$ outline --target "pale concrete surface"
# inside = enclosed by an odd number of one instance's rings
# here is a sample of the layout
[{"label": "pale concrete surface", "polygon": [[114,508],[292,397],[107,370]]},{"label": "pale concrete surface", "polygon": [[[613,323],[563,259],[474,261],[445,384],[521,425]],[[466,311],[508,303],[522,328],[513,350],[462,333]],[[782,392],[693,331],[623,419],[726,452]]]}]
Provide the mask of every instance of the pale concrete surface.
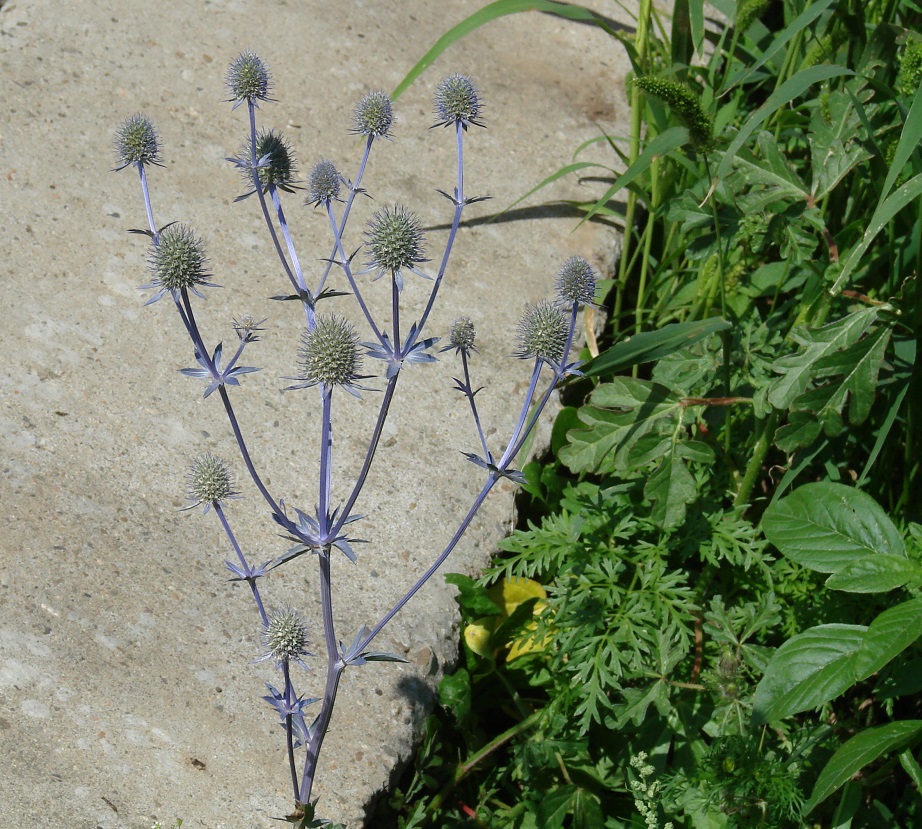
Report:
[{"label": "pale concrete surface", "polygon": [[[246,359],[266,367],[232,392],[253,455],[273,491],[292,506],[310,507],[315,497],[316,394],[279,392],[292,370],[300,323],[298,308],[267,300],[286,288],[252,201],[231,205],[241,181],[223,158],[237,152],[245,133],[243,114],[223,102],[225,65],[243,48],[260,52],[274,74],[276,103],[262,106],[263,124],[284,129],[304,169],[325,156],[354,176],[361,141],[346,134],[353,105],[368,88],[391,89],[445,29],[487,3],[482,0],[198,0],[59,0],[53,4],[12,0],[0,6],[0,307],[4,321],[0,417],[0,823],[33,829],[140,829],[181,816],[186,827],[267,828],[292,805],[280,728],[260,696],[276,676],[268,663],[251,664],[261,651],[257,618],[246,590],[229,583],[222,561],[231,554],[213,516],[181,511],[188,460],[207,449],[233,459],[234,445],[217,396],[202,401],[203,384],[176,373],[193,360],[170,302],[144,307],[146,243],[126,230],[146,225],[134,171],[113,172],[112,132],[124,117],[140,110],[156,121],[167,165],[151,174],[157,222],[189,222],[207,241],[217,289],[197,306],[210,341],[234,342],[229,320],[246,312],[269,319],[268,330]],[[439,78],[455,70],[474,75],[485,97],[487,130],[472,129],[467,142],[467,192],[495,197],[468,210],[468,219],[505,205],[570,159],[577,144],[598,134],[593,118],[617,134],[626,134],[623,50],[596,30],[529,13],[493,23],[450,50],[399,100],[394,140],[377,148],[365,185],[378,202],[362,202],[351,226],[354,247],[374,206],[401,201],[434,226],[449,221],[449,204],[432,191],[454,186],[451,133],[433,129],[430,96]],[[478,470],[459,454],[478,447],[463,400],[451,387],[457,364],[446,354],[440,363],[407,371],[364,499],[359,567],[335,561],[336,620],[342,639],[377,619],[440,550],[479,486]],[[347,671],[319,772],[320,813],[356,828],[397,762],[407,756],[444,666],[455,657],[457,624],[451,591],[438,576],[376,642],[409,657],[409,666],[375,665]],[[510,427],[527,383],[528,365],[511,359],[514,326],[525,304],[548,295],[559,262],[578,252],[604,268],[612,233],[547,211],[520,220],[468,227],[460,236],[433,330],[440,333],[459,312],[472,316],[480,332],[475,382],[487,386],[478,398],[495,446]],[[476,572],[509,526],[514,496],[507,488],[494,494],[446,570]],[[285,548],[251,484],[228,513],[252,560],[266,560]],[[302,609],[320,638],[315,563],[305,558],[266,580],[267,602]],[[337,493],[357,468],[373,406],[337,399]],[[322,216],[288,200],[303,262],[314,263],[329,252]],[[587,197],[571,180],[548,191],[548,198]],[[324,667],[320,659],[300,688],[319,694]],[[418,279],[409,277],[408,302],[422,302]],[[438,255],[445,232],[430,233],[430,251]],[[613,14],[618,6],[600,0],[594,7]],[[338,308],[358,320],[346,298]]]}]

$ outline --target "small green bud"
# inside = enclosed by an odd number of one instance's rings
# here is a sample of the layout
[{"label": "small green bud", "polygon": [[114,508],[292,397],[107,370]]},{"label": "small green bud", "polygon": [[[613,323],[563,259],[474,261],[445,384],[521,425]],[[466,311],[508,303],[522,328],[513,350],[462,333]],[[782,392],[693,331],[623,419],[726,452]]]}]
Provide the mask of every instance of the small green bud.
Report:
[{"label": "small green bud", "polygon": [[209,505],[234,497],[238,494],[235,488],[232,474],[228,466],[224,461],[210,453],[206,453],[198,458],[192,463],[186,476],[188,497],[197,505],[202,503]]},{"label": "small green bud", "polygon": [[450,345],[457,351],[469,352],[474,350],[474,345],[476,332],[474,324],[469,317],[463,316],[458,318],[451,324],[449,337]]},{"label": "small green bud", "polygon": [[[263,130],[256,135],[255,157],[257,161],[264,160],[257,170],[259,180],[264,192],[271,185],[290,192],[296,170],[295,162],[288,142],[275,130]],[[240,158],[250,158],[250,147],[248,142],[241,151]],[[248,184],[252,184],[252,173],[250,169],[243,169],[242,172]]]},{"label": "small green bud", "polygon": [[569,332],[569,323],[567,318],[556,305],[545,300],[527,309],[518,326],[519,349],[515,355],[521,358],[537,358],[559,365],[563,360]]},{"label": "small green bud", "polygon": [[385,92],[378,90],[369,93],[364,96],[356,107],[353,116],[353,127],[352,132],[376,138],[388,137],[393,123],[393,114],[392,103]]},{"label": "small green bud", "polygon": [[301,345],[298,353],[300,373],[297,379],[301,381],[298,387],[322,384],[329,386],[342,385],[351,385],[358,376],[362,362],[357,343],[357,336],[352,326],[343,318],[332,314],[318,316],[313,330],[306,331],[302,336]]},{"label": "small green bud", "polygon": [[145,116],[139,113],[127,118],[119,128],[116,134],[114,145],[115,150],[120,162],[118,169],[134,164],[142,165],[149,164],[161,164],[160,145],[157,133],[151,121]]},{"label": "small green bud", "polygon": [[157,244],[153,245],[149,257],[149,267],[154,276],[154,284],[171,292],[186,289],[195,290],[196,285],[207,284],[206,279],[209,275],[206,270],[207,259],[203,242],[191,229],[181,224],[167,226],[160,234]]},{"label": "small green bud", "polygon": [[322,160],[312,168],[309,180],[309,195],[305,203],[316,205],[327,205],[331,202],[338,200],[341,188],[342,178],[332,161]]}]

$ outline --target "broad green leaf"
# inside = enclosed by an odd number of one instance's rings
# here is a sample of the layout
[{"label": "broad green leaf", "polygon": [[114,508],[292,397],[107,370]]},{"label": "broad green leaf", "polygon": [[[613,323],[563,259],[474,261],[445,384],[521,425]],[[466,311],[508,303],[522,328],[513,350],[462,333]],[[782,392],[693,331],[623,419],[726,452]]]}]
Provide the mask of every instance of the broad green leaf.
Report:
[{"label": "broad green leaf", "polygon": [[852,70],[840,66],[828,65],[819,65],[802,70],[787,80],[769,96],[763,104],[750,115],[724,154],[716,173],[718,178],[725,178],[730,171],[733,161],[740,149],[754,132],[776,111],[798,97],[813,85],[834,77],[854,74]]},{"label": "broad green leaf", "polygon": [[636,365],[660,359],[720,331],[728,329],[731,323],[719,317],[713,317],[703,320],[669,324],[656,331],[640,333],[626,341],[618,343],[599,355],[584,366],[583,371],[588,376],[608,375],[623,371]]},{"label": "broad green leaf", "polygon": [[825,573],[837,573],[853,563],[880,553],[902,557],[906,556],[905,546],[898,530],[880,506],[867,494],[851,487],[829,482],[818,482],[805,485],[771,505],[764,513],[762,526],[766,536],[785,556],[810,569]]},{"label": "broad green leaf", "polygon": [[813,177],[811,190],[814,200],[818,200],[832,191],[845,176],[858,164],[870,158],[870,154],[857,140],[860,121],[849,94],[839,91],[833,91],[827,97],[826,113],[818,107],[811,121],[811,132],[810,139]]},{"label": "broad green leaf", "polygon": [[448,47],[485,24],[502,17],[521,12],[534,11],[544,12],[567,19],[586,23],[597,26],[615,37],[618,24],[599,14],[581,6],[550,0],[497,0],[468,17],[450,29],[427,52],[398,85],[391,96],[395,101]]},{"label": "broad green leaf", "polygon": [[438,691],[440,706],[452,711],[457,721],[464,721],[470,713],[471,701],[471,685],[469,673],[463,667],[452,674],[445,675],[439,684]]},{"label": "broad green leaf", "polygon": [[872,216],[861,242],[853,247],[839,269],[834,284],[829,290],[832,295],[838,295],[848,282],[852,272],[863,260],[866,252],[876,237],[903,208],[917,199],[922,192],[922,172],[898,188],[879,205]]},{"label": "broad green leaf", "polygon": [[678,450],[679,443],[663,459],[658,467],[649,478],[644,489],[644,495],[655,503],[651,513],[651,520],[663,529],[670,529],[679,526],[685,518],[687,504],[691,503],[697,496],[695,481]]},{"label": "broad green leaf", "polygon": [[803,348],[795,354],[782,357],[773,363],[772,370],[782,375],[769,385],[768,399],[772,406],[779,409],[787,409],[799,395],[805,391],[811,379],[815,363],[825,357],[854,344],[877,318],[878,308],[869,307],[856,311],[841,319],[817,329],[795,328],[791,333],[791,338]]},{"label": "broad green leaf", "polygon": [[774,441],[778,448],[785,452],[793,452],[802,447],[809,447],[813,445],[821,431],[821,426],[814,416],[806,412],[798,411],[793,411],[789,416],[788,422],[778,429],[775,435]]},{"label": "broad green leaf", "polygon": [[811,628],[789,639],[774,653],[756,690],[753,700],[753,721],[758,724],[773,722],[794,714],[813,709],[834,698],[854,684],[860,659],[859,654],[865,639],[866,626],[830,624]]},{"label": "broad green leaf", "polygon": [[803,815],[807,814],[842,786],[863,768],[883,755],[906,747],[922,738],[922,720],[907,720],[889,723],[885,725],[866,729],[850,739],[835,752],[821,772],[808,801],[804,806]]},{"label": "broad green leaf", "polygon": [[826,586],[831,589],[855,593],[876,593],[889,591],[903,586],[910,582],[919,583],[922,579],[922,568],[912,560],[895,555],[878,553],[853,562],[831,576],[826,580]]},{"label": "broad green leaf", "polygon": [[571,430],[568,434],[568,444],[560,449],[559,459],[574,472],[586,471],[604,473],[614,471],[614,451],[633,421],[631,413],[609,411],[592,406],[582,406],[577,413],[580,420],[588,428]]},{"label": "broad green leaf", "polygon": [[559,786],[546,793],[541,800],[537,810],[538,825],[543,829],[563,829],[565,819],[572,810],[574,799],[578,790],[575,785],[569,784]]},{"label": "broad green leaf", "polygon": [[876,617],[868,629],[858,656],[856,681],[863,680],[877,672],[922,635],[922,599],[912,599],[887,609]]}]

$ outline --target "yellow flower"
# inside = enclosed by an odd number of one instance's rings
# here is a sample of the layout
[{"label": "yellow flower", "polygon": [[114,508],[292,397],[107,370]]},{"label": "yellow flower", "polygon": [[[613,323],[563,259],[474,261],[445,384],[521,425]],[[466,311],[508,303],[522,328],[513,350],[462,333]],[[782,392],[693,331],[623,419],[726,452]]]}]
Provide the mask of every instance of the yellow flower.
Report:
[{"label": "yellow flower", "polygon": [[[484,617],[466,626],[464,633],[464,640],[470,650],[482,657],[489,658],[494,655],[494,647],[491,640],[494,631],[513,614],[520,605],[527,601],[536,599],[533,608],[533,615],[538,618],[547,608],[547,594],[543,587],[534,580],[518,577],[500,580],[489,592],[490,598],[502,611],[502,616]],[[505,658],[510,661],[526,655],[545,651],[550,643],[550,637],[546,636],[540,639],[535,638],[533,634],[537,627],[537,621],[532,621],[526,626],[525,631],[512,641]]]}]

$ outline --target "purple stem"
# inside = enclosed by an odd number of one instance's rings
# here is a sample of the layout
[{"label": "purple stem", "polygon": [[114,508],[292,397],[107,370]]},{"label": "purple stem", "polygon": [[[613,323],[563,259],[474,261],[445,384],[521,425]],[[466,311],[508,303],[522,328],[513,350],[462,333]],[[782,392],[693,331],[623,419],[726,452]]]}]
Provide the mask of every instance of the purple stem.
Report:
[{"label": "purple stem", "polygon": [[369,158],[374,139],[374,135],[368,135],[367,140],[356,178],[350,189],[350,194],[345,206],[342,218],[338,226],[338,230],[334,229],[334,236],[337,240],[317,289],[317,295],[321,293],[331,269],[339,246],[339,239],[344,230],[362,178]]},{"label": "purple stem", "polygon": [[463,130],[460,123],[456,123],[457,165],[457,184],[455,196],[455,210],[450,232],[443,255],[441,265],[424,312],[417,327],[415,339],[407,344],[408,349],[412,347],[418,339],[422,338],[422,332],[433,306],[446,270],[453,245],[457,233],[465,203],[463,188]]},{"label": "purple stem", "polygon": [[[225,532],[229,539],[242,565],[244,572],[250,573],[250,568],[232,531],[223,510],[222,505],[218,502],[212,502],[211,506],[213,507]],[[264,626],[268,626],[268,618],[256,583],[256,579],[250,577],[247,581],[251,589],[256,606]]]},{"label": "purple stem", "polygon": [[388,380],[388,384],[385,390],[375,427],[370,441],[363,466],[351,493],[336,524],[330,532],[334,536],[339,534],[363,488],[373,462],[387,416],[390,404],[394,395],[399,374],[396,374]]},{"label": "purple stem", "polygon": [[350,264],[345,254],[340,233],[336,223],[331,204],[327,203],[328,216],[334,236],[336,246],[334,256],[338,254],[342,266],[347,279],[358,303],[375,336],[382,345],[386,342],[375,323],[369,310],[366,305],[352,273]]},{"label": "purple stem", "polygon": [[320,572],[320,586],[324,635],[327,653],[327,673],[323,699],[320,712],[311,729],[311,736],[308,742],[303,775],[297,801],[302,804],[309,803],[320,750],[329,726],[341,676],[345,666],[338,653],[333,621],[330,564],[330,548],[328,547],[318,553]]},{"label": "purple stem", "polygon": [[294,275],[279,241],[265,198],[256,165],[256,133],[255,110],[256,106],[253,100],[248,99],[248,104],[250,131],[250,157],[254,188],[261,206],[264,218],[280,261],[295,291],[299,290],[298,282]]}]

